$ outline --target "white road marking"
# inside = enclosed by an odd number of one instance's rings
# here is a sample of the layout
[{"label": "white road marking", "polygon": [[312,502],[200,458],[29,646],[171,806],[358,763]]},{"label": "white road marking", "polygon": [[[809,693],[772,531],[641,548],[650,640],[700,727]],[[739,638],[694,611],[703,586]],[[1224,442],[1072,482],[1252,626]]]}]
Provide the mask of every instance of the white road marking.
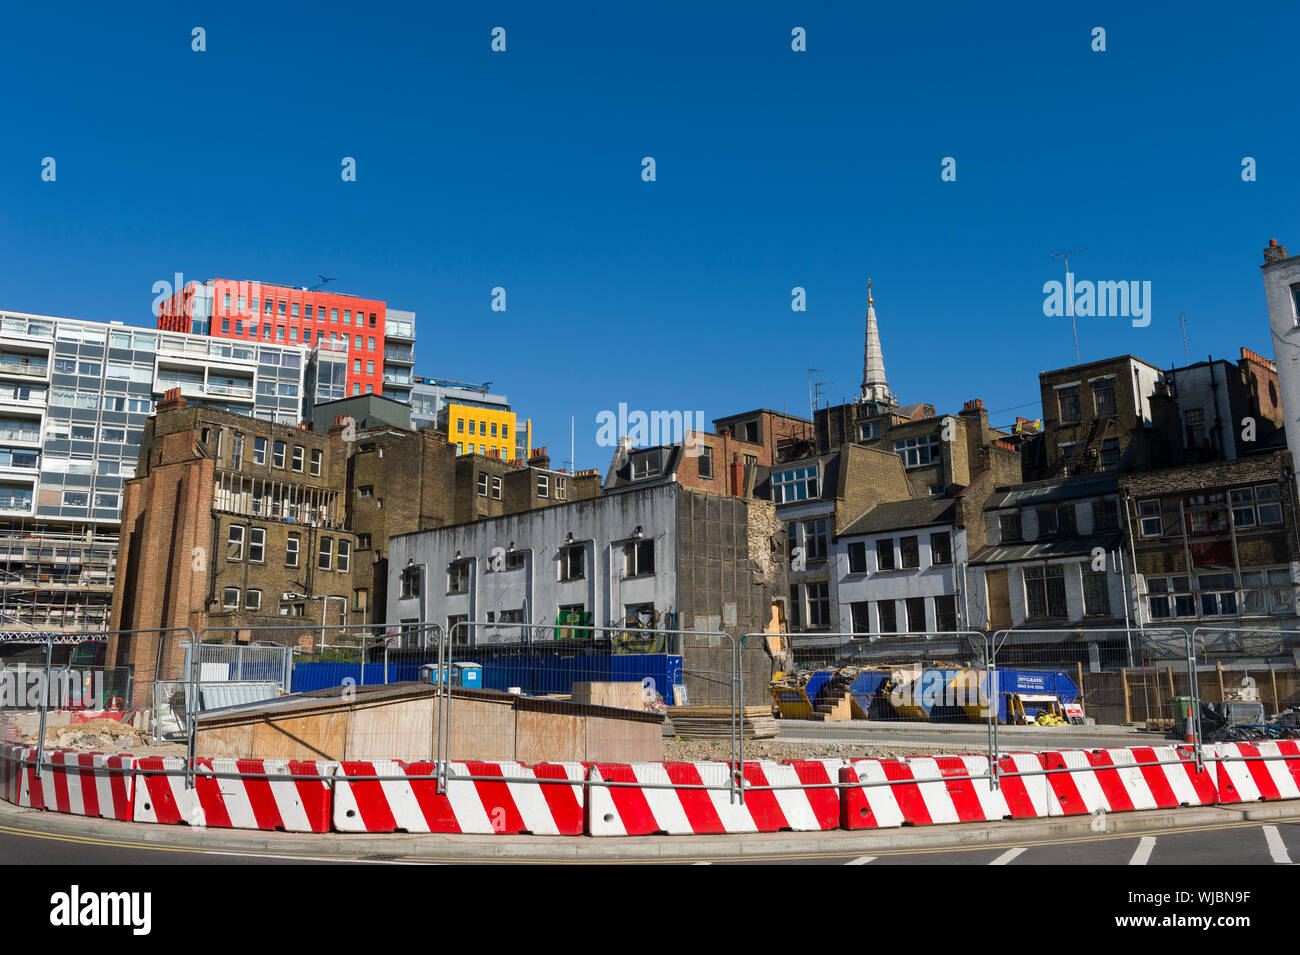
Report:
[{"label": "white road marking", "polygon": [[869,856],[862,856],[845,863],[847,865],[864,865],[873,861],[877,857]]},{"label": "white road marking", "polygon": [[1128,865],[1147,865],[1156,843],[1156,837],[1142,837],[1133,855],[1129,861]]},{"label": "white road marking", "polygon": [[1028,849],[1024,847],[1018,847],[1009,850],[1003,853],[989,863],[991,865],[1006,865]]},{"label": "white road marking", "polygon": [[691,864],[695,865],[712,865],[712,862],[708,861],[698,861]]},{"label": "white road marking", "polygon": [[1263,830],[1273,862],[1277,864],[1291,864],[1289,853],[1276,826],[1263,826]]}]

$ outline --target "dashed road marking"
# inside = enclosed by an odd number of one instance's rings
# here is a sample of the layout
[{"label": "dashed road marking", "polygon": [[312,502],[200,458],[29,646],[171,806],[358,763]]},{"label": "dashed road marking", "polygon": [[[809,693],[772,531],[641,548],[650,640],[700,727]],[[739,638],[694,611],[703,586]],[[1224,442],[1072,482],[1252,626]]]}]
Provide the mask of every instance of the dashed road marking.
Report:
[{"label": "dashed road marking", "polygon": [[1017,847],[1004,852],[989,863],[991,865],[1006,865],[1028,849],[1024,847]]},{"label": "dashed road marking", "polygon": [[865,865],[875,860],[876,856],[862,856],[845,863],[847,865]]},{"label": "dashed road marking", "polygon": [[1155,837],[1142,837],[1133,855],[1129,861],[1128,865],[1147,865],[1156,843]]},{"label": "dashed road marking", "polygon": [[1277,827],[1272,825],[1262,827],[1273,862],[1277,864],[1291,864],[1289,853]]}]

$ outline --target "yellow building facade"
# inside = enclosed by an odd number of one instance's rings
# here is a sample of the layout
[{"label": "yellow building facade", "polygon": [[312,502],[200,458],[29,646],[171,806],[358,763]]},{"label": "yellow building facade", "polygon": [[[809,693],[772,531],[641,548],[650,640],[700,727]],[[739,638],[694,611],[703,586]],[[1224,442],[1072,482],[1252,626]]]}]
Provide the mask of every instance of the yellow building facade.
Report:
[{"label": "yellow building facade", "polygon": [[451,402],[447,405],[447,428],[449,441],[456,446],[458,454],[476,453],[488,455],[494,452],[505,460],[514,460],[517,456],[516,443],[517,439],[515,412],[493,408],[477,407]]}]

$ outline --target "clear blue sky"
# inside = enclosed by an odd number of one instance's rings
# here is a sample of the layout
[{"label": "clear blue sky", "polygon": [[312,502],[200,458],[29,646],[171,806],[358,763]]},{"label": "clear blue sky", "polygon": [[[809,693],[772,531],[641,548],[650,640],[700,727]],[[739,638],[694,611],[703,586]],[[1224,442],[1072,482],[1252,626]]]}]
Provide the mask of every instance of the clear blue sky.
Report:
[{"label": "clear blue sky", "polygon": [[[1134,329],[1126,319],[1079,319],[1082,359],[1129,352],[1164,367],[1184,357],[1177,315],[1187,312],[1191,355],[1235,358],[1242,344],[1273,355],[1258,267],[1270,236],[1299,251],[1294,5],[1025,5],[978,9],[972,4],[626,4],[461,4],[272,4],[9,4],[0,15],[4,147],[0,151],[0,308],[150,325],[154,281],[219,276],[313,285],[318,273],[339,277],[332,287],[417,311],[419,373],[494,383],[535,426],[536,442],[567,459],[570,415],[576,416],[578,466],[605,467],[610,453],[596,446],[596,416],[603,409],[690,409],[710,418],[762,406],[808,413],[808,367],[822,368],[829,399],[853,395],[860,379],[865,279],[873,277],[889,382],[903,402],[929,401],[945,412],[981,396],[998,424],[1037,414],[1037,373],[1074,362],[1069,320],[1044,318],[1042,285],[1064,271],[1048,253],[1087,246],[1071,263],[1078,278],[1152,282],[1153,323]],[[808,312],[791,312],[790,289],[807,288]],[[341,157],[357,158],[357,182],[340,181]],[[940,182],[942,157],[957,158],[957,182]],[[791,52],[792,27],[806,27],[808,52]],[[191,52],[191,27],[207,29],[207,52]],[[1241,181],[1242,157],[1258,160],[1258,182]],[[42,157],[57,159],[57,182],[40,181]],[[492,287],[507,289],[507,312],[490,311]],[[657,182],[641,181],[641,157],[657,159]],[[494,26],[507,29],[507,52],[489,50]],[[1090,50],[1094,26],[1106,28],[1106,53]]]}]

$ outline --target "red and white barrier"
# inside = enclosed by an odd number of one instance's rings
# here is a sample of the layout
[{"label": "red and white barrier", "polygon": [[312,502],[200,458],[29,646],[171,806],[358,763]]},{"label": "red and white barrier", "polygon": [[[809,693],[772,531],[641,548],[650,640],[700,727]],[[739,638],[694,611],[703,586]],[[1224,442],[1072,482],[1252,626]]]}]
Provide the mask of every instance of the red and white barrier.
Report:
[{"label": "red and white barrier", "polygon": [[[988,774],[989,764],[987,757],[969,755],[859,760],[841,770],[841,781],[846,784],[841,795],[841,825],[848,830],[1009,819],[1042,818],[1051,814],[1051,796],[1043,775],[1003,776],[996,790],[987,779],[959,778]],[[1043,766],[1035,754],[1006,754],[998,760],[1001,773],[1040,772]],[[889,781],[889,785],[861,785]]]},{"label": "red and white barrier", "polygon": [[[343,761],[334,777],[334,829],[341,832],[381,832],[576,835],[583,833],[584,784],[585,766],[576,762],[546,763],[529,766],[514,762],[453,762],[448,765],[451,776],[492,777],[476,781],[449,779],[445,793],[437,793],[435,762],[368,761]],[[361,778],[369,776],[407,776],[403,779],[379,780]],[[548,779],[568,782],[542,783],[521,780]]]},{"label": "red and white barrier", "polygon": [[[297,832],[330,832],[332,798],[329,779],[336,763],[312,761],[214,758],[198,760],[194,789],[185,789],[184,760],[178,757],[145,757],[135,759],[137,786],[135,797],[134,821],[173,824],[186,824],[196,827],[232,828]],[[258,774],[274,774],[304,777],[297,779],[265,779]]]},{"label": "red and white barrier", "polygon": [[3,799],[19,807],[39,809],[45,808],[42,796],[41,782],[35,766],[36,748],[14,743],[0,745],[0,773],[2,773]]},{"label": "red and white barrier", "polygon": [[1211,805],[1216,801],[1216,789],[1212,773],[1198,773],[1194,757],[1172,745],[1120,749],[1076,750],[1042,754],[1044,769],[1069,771],[1051,772],[1048,777],[1057,805],[1053,815],[1082,815],[1101,811],[1110,812]]},{"label": "red and white barrier", "polygon": [[[747,790],[744,803],[732,802],[729,787],[732,769],[726,762],[595,764],[588,775],[588,831],[589,835],[702,834],[772,832],[785,830],[814,831],[836,828],[838,820],[838,797],[835,789]],[[743,763],[742,778],[747,786],[795,786],[832,781],[820,761],[798,761],[782,764],[770,760]],[[605,785],[601,783],[633,783],[638,785]],[[659,788],[664,786],[712,788]]]},{"label": "red and white barrier", "polygon": [[244,759],[200,759],[194,789],[185,789],[183,758],[48,751],[38,773],[34,746],[0,742],[0,798],[22,807],[141,822],[300,832],[381,832],[573,835],[715,834],[860,829],[1033,818],[1300,798],[1300,740],[1207,744],[1204,772],[1197,773],[1193,749],[1174,745],[1004,755],[999,758],[999,787],[986,780],[987,758],[975,755],[848,760],[749,761],[740,766],[745,802],[731,802],[732,765],[725,762],[600,764],[465,761],[452,763],[446,792],[437,793],[436,763],[387,761],[330,762]]},{"label": "red and white barrier", "polygon": [[64,813],[132,821],[133,767],[134,758],[128,755],[71,752],[57,750],[48,752],[40,773],[41,790],[46,809]]},{"label": "red and white barrier", "polygon": [[[1206,765],[1214,769],[1219,803],[1236,803],[1300,798],[1300,740],[1281,740],[1250,743],[1221,743],[1207,745]],[[1256,757],[1272,757],[1263,760]]]}]

